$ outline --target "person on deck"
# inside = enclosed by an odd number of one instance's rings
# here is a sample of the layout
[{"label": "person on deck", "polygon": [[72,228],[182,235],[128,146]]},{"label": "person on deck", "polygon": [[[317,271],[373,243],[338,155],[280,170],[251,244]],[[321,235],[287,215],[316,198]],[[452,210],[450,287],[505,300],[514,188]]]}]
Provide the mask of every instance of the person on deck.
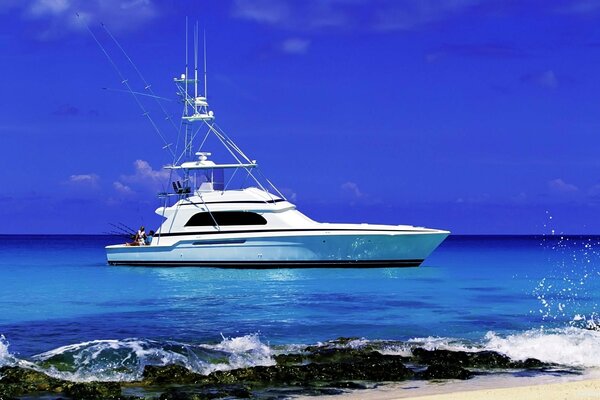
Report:
[{"label": "person on deck", "polygon": [[139,230],[137,232],[135,238],[135,243],[138,245],[142,246],[146,244],[145,242],[146,238],[145,229],[142,225]]},{"label": "person on deck", "polygon": [[145,241],[145,245],[150,245],[152,241],[152,237],[153,237],[155,233],[152,229],[146,237]]}]

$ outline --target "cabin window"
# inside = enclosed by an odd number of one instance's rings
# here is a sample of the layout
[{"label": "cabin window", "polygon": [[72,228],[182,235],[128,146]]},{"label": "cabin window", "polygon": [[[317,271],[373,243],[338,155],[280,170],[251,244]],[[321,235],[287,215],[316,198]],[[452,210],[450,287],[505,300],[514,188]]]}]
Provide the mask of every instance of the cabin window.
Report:
[{"label": "cabin window", "polygon": [[204,171],[198,175],[198,186],[204,182],[211,182],[213,185],[213,190],[219,191],[224,190],[224,168],[216,168],[210,169]]},{"label": "cabin window", "polygon": [[215,226],[215,221],[220,226],[243,225],[266,225],[267,223],[266,219],[262,216],[256,213],[240,211],[226,211],[222,212],[212,212],[212,218],[211,213],[203,212],[193,215],[185,225],[186,226]]}]

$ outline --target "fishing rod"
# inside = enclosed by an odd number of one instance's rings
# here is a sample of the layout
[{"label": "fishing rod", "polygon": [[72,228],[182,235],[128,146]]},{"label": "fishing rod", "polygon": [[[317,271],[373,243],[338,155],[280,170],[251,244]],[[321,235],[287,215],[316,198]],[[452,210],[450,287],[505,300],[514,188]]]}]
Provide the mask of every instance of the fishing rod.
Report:
[{"label": "fishing rod", "polygon": [[118,224],[129,231],[131,231],[133,233],[137,232],[136,230],[120,222],[118,222]]},{"label": "fishing rod", "polygon": [[116,225],[112,223],[108,223],[114,228],[118,230],[116,231],[123,232],[121,233],[130,236],[134,234],[134,232],[132,231],[125,230],[117,225]]},{"label": "fishing rod", "polygon": [[103,232],[103,235],[113,236],[126,238],[129,239],[130,237],[131,236],[127,235],[117,232],[112,231],[108,232],[107,231]]},{"label": "fishing rod", "polygon": [[[152,94],[144,93],[136,91],[133,91],[132,93],[140,96],[144,96],[157,99],[158,100],[160,100],[172,102],[174,100],[167,98],[163,97]],[[109,91],[126,93],[130,93],[128,90],[118,89],[104,87],[101,89]]]}]

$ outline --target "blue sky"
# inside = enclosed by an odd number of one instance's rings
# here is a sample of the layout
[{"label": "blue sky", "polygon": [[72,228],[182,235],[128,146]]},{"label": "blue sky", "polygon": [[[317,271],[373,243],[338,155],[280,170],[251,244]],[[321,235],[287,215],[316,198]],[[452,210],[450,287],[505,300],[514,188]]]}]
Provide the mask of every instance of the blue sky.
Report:
[{"label": "blue sky", "polygon": [[[115,0],[5,0],[0,3],[0,82],[2,105],[0,109],[1,169],[0,215],[3,233],[98,233],[111,230],[109,223],[156,225],[160,220],[152,213],[159,204],[154,194],[168,184],[161,166],[171,161],[158,137],[130,95],[102,88],[122,89],[121,81],[74,13],[79,12],[114,57],[135,90],[144,91],[144,85],[99,26],[103,21],[126,49],[157,94],[176,99],[172,78],[183,72],[185,16],[207,30],[210,102],[219,123],[306,214],[320,221],[402,223],[449,229],[456,233],[584,233],[600,233],[600,157],[600,74],[600,1],[389,0],[205,0],[201,1]],[[178,102],[163,102],[173,116],[180,114]],[[158,109],[150,114],[161,120]],[[165,124],[164,133],[174,135]]]}]

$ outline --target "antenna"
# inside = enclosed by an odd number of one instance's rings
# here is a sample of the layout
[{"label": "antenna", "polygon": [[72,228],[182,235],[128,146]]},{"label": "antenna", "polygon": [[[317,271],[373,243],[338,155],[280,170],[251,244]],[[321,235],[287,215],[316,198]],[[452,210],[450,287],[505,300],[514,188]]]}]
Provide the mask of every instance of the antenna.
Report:
[{"label": "antenna", "polygon": [[[188,96],[188,54],[189,50],[188,37],[189,33],[188,22],[188,17],[186,16],[186,27],[185,48],[185,97],[187,100]],[[187,117],[188,113],[188,104],[186,100],[185,102],[185,114]]]},{"label": "antenna", "polygon": [[204,97],[207,98],[207,67],[206,46],[206,32],[204,28],[203,31],[203,50],[204,70]]},{"label": "antenna", "polygon": [[197,84],[198,80],[198,23],[196,20],[194,31],[194,43],[195,65],[195,75],[194,79],[195,89],[195,96],[193,97],[197,98],[198,96]]}]

